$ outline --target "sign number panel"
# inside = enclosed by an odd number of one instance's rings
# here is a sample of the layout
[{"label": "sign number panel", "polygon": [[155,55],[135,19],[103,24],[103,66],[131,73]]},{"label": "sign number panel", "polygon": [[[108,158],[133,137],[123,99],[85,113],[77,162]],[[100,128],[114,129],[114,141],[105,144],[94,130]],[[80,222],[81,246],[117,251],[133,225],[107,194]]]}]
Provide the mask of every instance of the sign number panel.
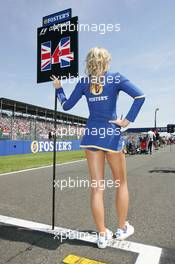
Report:
[{"label": "sign number panel", "polygon": [[63,78],[78,77],[78,33],[77,29],[78,21],[78,17],[74,17],[69,20],[63,23],[46,27],[42,27],[37,29],[37,83],[46,82],[51,81],[50,77],[52,74]]}]

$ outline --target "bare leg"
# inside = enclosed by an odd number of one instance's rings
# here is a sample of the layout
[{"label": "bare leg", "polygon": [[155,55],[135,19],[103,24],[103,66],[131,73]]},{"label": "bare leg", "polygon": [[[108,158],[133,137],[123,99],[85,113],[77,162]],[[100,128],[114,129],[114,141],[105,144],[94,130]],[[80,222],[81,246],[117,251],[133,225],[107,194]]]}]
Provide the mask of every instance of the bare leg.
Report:
[{"label": "bare leg", "polygon": [[127,183],[126,166],[125,154],[122,152],[117,153],[107,152],[106,157],[109,165],[111,169],[114,180],[120,180],[120,188],[119,186],[116,190],[116,208],[119,220],[118,223],[119,228],[124,228],[125,226],[125,222],[127,217],[129,200],[128,187]]},{"label": "bare leg", "polygon": [[[89,172],[91,178],[91,182],[95,183],[94,187],[91,187],[91,208],[94,220],[97,228],[100,233],[104,233],[106,231],[104,217],[104,208],[103,195],[104,191],[102,185],[104,178],[104,173],[105,155],[104,151],[100,150],[97,151],[85,150],[85,152],[87,160]],[[97,183],[99,187],[97,187]]]}]

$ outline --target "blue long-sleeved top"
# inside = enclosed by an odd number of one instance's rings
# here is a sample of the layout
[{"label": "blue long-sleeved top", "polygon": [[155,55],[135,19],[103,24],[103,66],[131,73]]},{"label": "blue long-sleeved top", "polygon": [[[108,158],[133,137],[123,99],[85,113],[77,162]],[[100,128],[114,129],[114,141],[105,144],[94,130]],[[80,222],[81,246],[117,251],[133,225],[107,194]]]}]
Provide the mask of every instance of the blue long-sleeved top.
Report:
[{"label": "blue long-sleeved top", "polygon": [[65,94],[63,88],[57,89],[57,96],[64,110],[66,111],[72,108],[79,100],[84,94],[86,97],[90,113],[89,120],[93,119],[94,120],[109,120],[117,118],[117,99],[120,91],[124,92],[131,96],[134,100],[125,118],[131,122],[134,122],[136,118],[145,99],[145,96],[142,91],[126,78],[119,73],[114,73],[106,72],[104,76],[104,86],[102,86],[99,92],[95,93],[90,91],[90,82],[88,77],[80,79],[72,93],[68,99],[67,99]]}]

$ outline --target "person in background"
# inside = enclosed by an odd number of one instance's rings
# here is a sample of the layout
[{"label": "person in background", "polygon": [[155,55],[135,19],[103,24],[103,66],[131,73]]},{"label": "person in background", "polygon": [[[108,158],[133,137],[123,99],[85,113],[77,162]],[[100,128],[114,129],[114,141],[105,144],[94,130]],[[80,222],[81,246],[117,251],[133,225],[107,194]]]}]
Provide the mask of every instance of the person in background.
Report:
[{"label": "person in background", "polygon": [[155,137],[155,132],[154,134],[153,130],[149,130],[147,134],[148,140],[148,151],[151,155],[152,153],[153,144]]},{"label": "person in background", "polygon": [[158,131],[158,129],[155,134],[156,138],[156,146],[157,150],[160,145],[160,135]]}]

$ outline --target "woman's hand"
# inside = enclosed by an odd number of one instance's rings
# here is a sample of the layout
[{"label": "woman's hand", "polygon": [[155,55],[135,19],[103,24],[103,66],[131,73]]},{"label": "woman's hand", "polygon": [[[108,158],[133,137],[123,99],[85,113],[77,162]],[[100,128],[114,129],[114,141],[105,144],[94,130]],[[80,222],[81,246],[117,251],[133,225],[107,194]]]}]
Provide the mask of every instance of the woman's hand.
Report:
[{"label": "woman's hand", "polygon": [[124,128],[128,126],[130,122],[126,119],[122,120],[123,119],[118,119],[114,120],[109,120],[110,123],[113,123],[119,125],[119,126]]},{"label": "woman's hand", "polygon": [[53,75],[49,78],[53,81],[53,86],[57,89],[61,88],[61,83],[59,79],[57,78],[55,78],[57,77]]}]

